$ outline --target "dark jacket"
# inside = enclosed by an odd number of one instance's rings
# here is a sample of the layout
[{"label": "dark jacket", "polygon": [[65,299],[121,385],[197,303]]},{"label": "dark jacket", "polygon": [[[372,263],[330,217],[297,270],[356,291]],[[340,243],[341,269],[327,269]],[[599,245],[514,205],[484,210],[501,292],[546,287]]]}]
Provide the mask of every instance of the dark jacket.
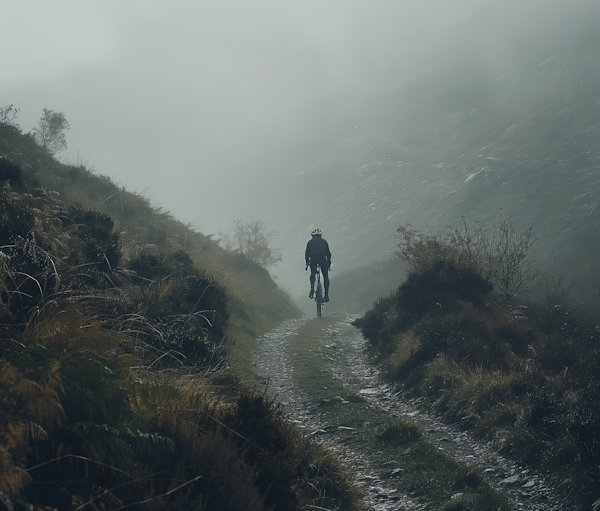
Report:
[{"label": "dark jacket", "polygon": [[312,239],[308,241],[305,253],[305,258],[306,264],[308,267],[311,257],[315,258],[326,256],[326,262],[331,263],[331,253],[327,241],[319,235],[314,235]]}]

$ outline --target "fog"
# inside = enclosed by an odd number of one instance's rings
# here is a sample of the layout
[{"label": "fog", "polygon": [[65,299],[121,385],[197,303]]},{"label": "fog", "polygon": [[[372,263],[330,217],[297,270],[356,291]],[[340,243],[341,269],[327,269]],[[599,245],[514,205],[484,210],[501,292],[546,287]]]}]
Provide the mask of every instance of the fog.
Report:
[{"label": "fog", "polygon": [[[569,28],[594,2],[579,0],[512,0],[499,3],[482,0],[302,0],[137,1],[11,0],[2,2],[3,27],[0,36],[0,105],[12,104],[21,109],[17,121],[26,131],[35,127],[43,107],[64,112],[71,126],[67,134],[68,150],[58,156],[65,161],[85,164],[129,189],[144,193],[157,205],[208,234],[227,229],[234,219],[261,218],[278,230],[286,228],[272,212],[286,208],[286,198],[279,195],[279,187],[289,173],[303,173],[302,156],[318,150],[319,141],[305,135],[323,128],[322,137],[332,134],[326,130],[397,131],[421,114],[400,118],[412,102],[437,108],[420,86],[422,78],[440,68],[456,66],[455,79],[447,83],[460,93],[471,80],[504,80],[508,87],[521,79],[523,69],[534,66],[568,44]],[[406,97],[403,109],[372,108],[376,101],[411,85],[421,96]],[[307,211],[306,226],[317,223]]]}]

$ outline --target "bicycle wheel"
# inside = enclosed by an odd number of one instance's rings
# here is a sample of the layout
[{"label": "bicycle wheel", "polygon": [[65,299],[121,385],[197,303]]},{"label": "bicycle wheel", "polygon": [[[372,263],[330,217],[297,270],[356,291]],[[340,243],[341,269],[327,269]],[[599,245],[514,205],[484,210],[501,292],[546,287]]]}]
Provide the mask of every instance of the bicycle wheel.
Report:
[{"label": "bicycle wheel", "polygon": [[322,314],[323,300],[322,289],[319,281],[316,289],[315,298],[317,305],[317,314],[320,318]]}]

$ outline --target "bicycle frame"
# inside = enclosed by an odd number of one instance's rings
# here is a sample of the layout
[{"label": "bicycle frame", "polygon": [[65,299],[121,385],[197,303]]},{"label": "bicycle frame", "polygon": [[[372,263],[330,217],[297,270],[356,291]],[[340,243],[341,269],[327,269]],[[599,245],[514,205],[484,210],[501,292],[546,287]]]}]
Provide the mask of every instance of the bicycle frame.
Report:
[{"label": "bicycle frame", "polygon": [[317,306],[317,314],[320,318],[322,314],[322,310],[324,306],[323,290],[320,277],[321,275],[321,270],[320,265],[317,265],[316,270],[316,277],[317,283],[316,281],[315,299]]}]

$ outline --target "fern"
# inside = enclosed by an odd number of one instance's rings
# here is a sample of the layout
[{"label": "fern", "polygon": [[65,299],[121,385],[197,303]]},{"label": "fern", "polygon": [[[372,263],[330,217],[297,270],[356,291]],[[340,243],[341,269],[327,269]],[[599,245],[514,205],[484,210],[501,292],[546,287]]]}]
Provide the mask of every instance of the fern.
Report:
[{"label": "fern", "polygon": [[25,471],[27,456],[31,451],[31,445],[35,442],[45,440],[48,436],[47,430],[60,425],[65,420],[65,415],[58,399],[58,393],[54,387],[57,380],[51,376],[58,370],[55,364],[47,368],[48,378],[41,377],[41,381],[46,380],[45,386],[25,378],[14,366],[0,358],[0,489],[10,498],[20,497],[25,486],[31,483],[31,478]]},{"label": "fern", "polygon": [[26,486],[31,483],[31,477],[18,466],[15,459],[15,447],[19,448],[23,445],[22,438],[20,438],[21,445],[15,445],[15,437],[6,434],[2,434],[0,440],[3,442],[0,445],[0,490],[10,498],[14,498],[19,497]]},{"label": "fern", "polygon": [[70,420],[77,421],[82,420],[100,423],[105,423],[114,426],[127,421],[132,415],[131,409],[126,391],[120,385],[120,367],[117,361],[94,351],[75,351],[66,355],[61,362],[61,370],[66,386],[64,405]]},{"label": "fern", "polygon": [[160,435],[156,433],[143,433],[138,430],[134,433],[127,428],[124,435],[128,444],[140,459],[148,461],[157,459],[162,455],[166,453],[172,453],[175,448],[174,442],[171,438]]},{"label": "fern", "polygon": [[89,422],[77,422],[63,427],[60,433],[61,440],[68,452],[78,454],[83,462],[87,474],[101,472],[106,472],[112,475],[120,474],[130,478],[129,474],[136,471],[136,464],[131,447],[126,440],[126,436],[120,434],[118,430],[105,424],[96,424]]},{"label": "fern", "polygon": [[1,396],[0,400],[1,406],[8,415],[21,420],[32,421],[39,424],[43,429],[50,429],[64,423],[65,415],[61,405],[56,387],[60,384],[56,378],[57,365],[53,365],[48,374],[45,386],[25,378],[10,363],[0,360],[0,388]]}]

